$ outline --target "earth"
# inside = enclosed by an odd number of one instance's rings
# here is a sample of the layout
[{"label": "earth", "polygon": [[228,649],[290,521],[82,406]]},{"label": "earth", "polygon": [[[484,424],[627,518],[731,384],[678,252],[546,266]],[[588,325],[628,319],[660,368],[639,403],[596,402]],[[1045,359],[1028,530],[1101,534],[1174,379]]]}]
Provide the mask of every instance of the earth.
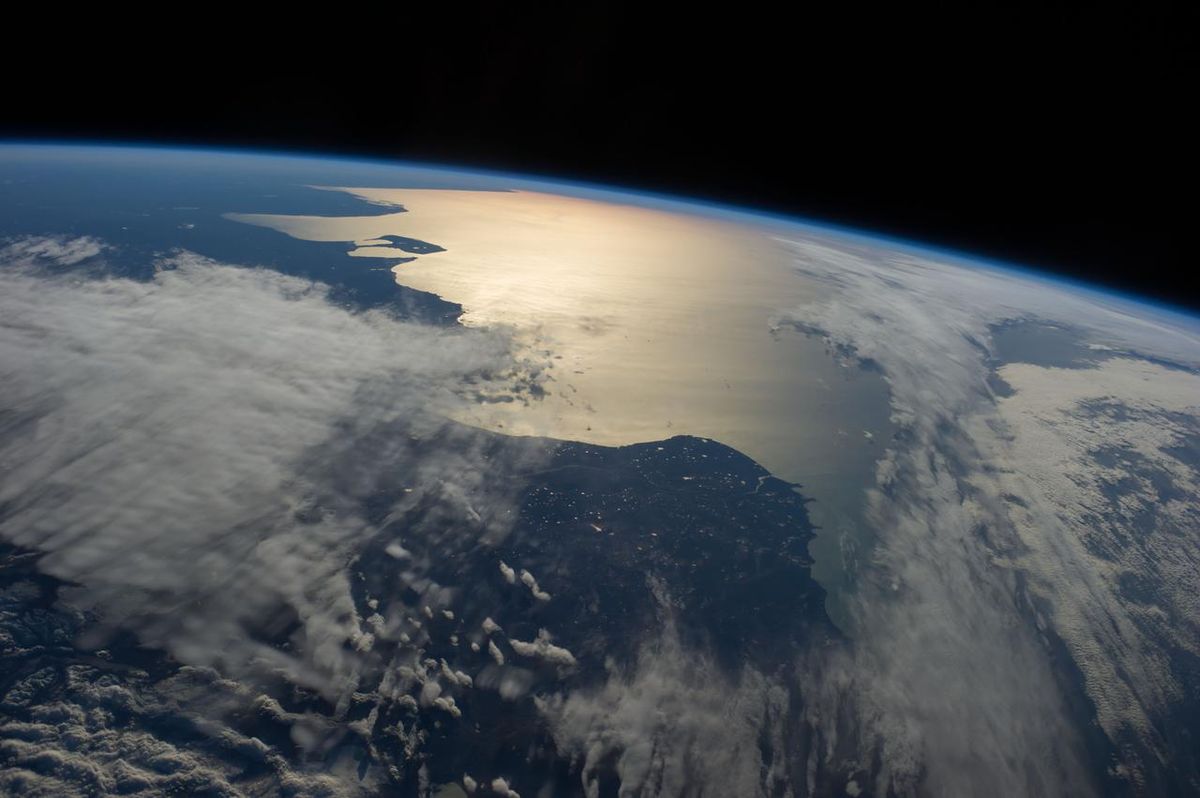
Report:
[{"label": "earth", "polygon": [[960,254],[792,219],[588,185],[418,166],[253,153],[9,144],[0,153],[0,793],[13,795],[426,796],[1200,795],[1200,318],[1180,310]]}]

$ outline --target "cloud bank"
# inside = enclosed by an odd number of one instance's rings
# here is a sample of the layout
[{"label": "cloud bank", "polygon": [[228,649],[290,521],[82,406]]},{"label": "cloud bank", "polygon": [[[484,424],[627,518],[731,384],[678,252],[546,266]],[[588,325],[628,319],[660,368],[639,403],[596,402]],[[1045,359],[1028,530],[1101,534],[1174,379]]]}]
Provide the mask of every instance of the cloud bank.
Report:
[{"label": "cloud bank", "polygon": [[536,699],[540,710],[551,723],[559,750],[576,756],[584,795],[598,797],[602,775],[612,768],[620,782],[620,794],[653,796],[714,795],[763,796],[780,794],[791,783],[786,761],[800,753],[785,743],[784,728],[791,692],[784,686],[747,667],[735,681],[703,655],[684,649],[670,623],[647,641],[637,664],[629,673],[611,666],[607,679],[598,688]]},{"label": "cloud bank", "polygon": [[[1121,607],[1112,570],[1082,555],[1075,540],[1089,532],[1081,514],[1066,512],[1060,501],[1071,493],[1020,476],[1038,467],[1037,445],[1014,447],[1014,423],[1029,428],[1016,414],[1025,398],[1000,399],[992,388],[992,326],[1008,320],[1048,320],[1078,329],[1089,342],[1118,351],[1200,363],[1200,341],[1193,332],[1091,297],[1000,272],[956,266],[884,250],[806,240],[788,240],[798,273],[829,288],[829,298],[783,313],[776,323],[825,337],[835,355],[879,369],[889,384],[893,419],[901,431],[877,466],[877,487],[867,495],[869,518],[880,536],[855,608],[855,648],[846,662],[836,664],[850,681],[862,732],[879,753],[881,765],[872,792],[951,794],[1087,794],[1095,788],[1096,765],[1085,764],[1080,718],[1068,709],[1069,676],[1051,666],[1054,638],[1061,639],[1084,674],[1089,697],[1103,708],[1139,706],[1135,680],[1114,678],[1114,668],[1144,674],[1144,652],[1163,644],[1145,638]],[[1179,375],[1150,392],[1137,379],[1111,380],[1115,402],[1137,407],[1164,389],[1174,395],[1157,403],[1182,412],[1189,392]],[[1136,783],[1155,757],[1123,747],[1117,775]],[[1079,398],[1049,389],[1045,415],[1066,422]],[[1104,726],[1115,745],[1124,726],[1137,726],[1139,710]],[[1195,547],[1176,539],[1166,557],[1195,562]]]},{"label": "cloud bank", "polygon": [[[377,483],[361,478],[356,442],[385,438],[391,449],[369,448],[409,484],[408,503],[433,495],[488,517],[487,497],[478,492],[490,466],[451,441],[413,453],[423,439],[448,433],[443,413],[463,405],[482,386],[501,391],[521,379],[504,333],[431,327],[397,320],[381,312],[352,313],[331,303],[326,287],[268,271],[221,265],[184,252],[163,258],[152,281],[55,275],[46,269],[104,255],[105,246],[90,239],[21,239],[0,252],[0,458],[6,474],[0,489],[0,535],[10,542],[46,553],[41,565],[49,574],[78,584],[69,599],[97,614],[105,627],[130,629],[189,664],[215,665],[234,673],[276,670],[333,698],[355,688],[357,653],[346,643],[361,636],[346,569],[357,548],[376,528],[361,512],[362,499]],[[275,638],[288,630],[295,645],[284,652]]]}]

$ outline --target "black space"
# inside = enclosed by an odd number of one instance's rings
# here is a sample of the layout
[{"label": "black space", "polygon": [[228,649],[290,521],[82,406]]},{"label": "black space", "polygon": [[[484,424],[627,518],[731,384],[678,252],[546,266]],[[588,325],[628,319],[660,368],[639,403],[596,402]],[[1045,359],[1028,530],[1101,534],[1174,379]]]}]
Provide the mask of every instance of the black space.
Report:
[{"label": "black space", "polygon": [[1195,4],[884,5],[841,4],[836,11],[808,11],[802,6],[685,6],[653,12],[576,2],[534,11],[507,4],[449,6],[434,19],[394,5],[354,14],[329,6],[252,22],[243,14],[148,15],[116,24],[104,11],[41,38],[12,27],[2,60],[6,81],[0,136],[243,145],[385,156],[505,169],[658,190],[814,217],[961,248],[1200,308],[1200,287],[1182,237],[1193,230],[1197,17]]}]

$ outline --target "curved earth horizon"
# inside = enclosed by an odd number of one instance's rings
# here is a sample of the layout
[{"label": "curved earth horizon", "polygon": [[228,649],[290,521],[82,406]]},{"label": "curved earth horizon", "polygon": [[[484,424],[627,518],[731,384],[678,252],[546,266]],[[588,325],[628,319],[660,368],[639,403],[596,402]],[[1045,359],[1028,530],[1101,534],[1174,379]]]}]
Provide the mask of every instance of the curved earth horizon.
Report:
[{"label": "curved earth horizon", "polygon": [[0,681],[0,792],[27,795],[661,796],[1176,795],[1200,791],[1200,317],[1132,297],[883,236],[644,193],[447,168],[257,153],[43,144],[0,144]]}]

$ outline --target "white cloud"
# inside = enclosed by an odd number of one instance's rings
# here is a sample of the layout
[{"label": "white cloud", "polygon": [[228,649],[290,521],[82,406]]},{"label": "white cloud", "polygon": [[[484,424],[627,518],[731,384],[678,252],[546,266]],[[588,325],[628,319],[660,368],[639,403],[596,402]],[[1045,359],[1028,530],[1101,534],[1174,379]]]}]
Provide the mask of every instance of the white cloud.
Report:
[{"label": "white cloud", "polygon": [[441,684],[434,680],[430,680],[425,682],[422,686],[420,697],[420,703],[425,706],[431,705],[441,696],[442,690]]},{"label": "white cloud", "polygon": [[0,261],[9,262],[21,260],[47,262],[60,266],[73,266],[101,255],[108,247],[102,241],[90,236],[69,237],[65,236],[26,236],[8,240],[0,250]]},{"label": "white cloud", "polygon": [[[521,569],[519,573],[519,581],[527,587],[536,600],[545,602],[551,600],[551,595],[541,589],[535,577],[527,569]],[[502,576],[507,583],[516,585],[518,579],[518,571],[503,561],[499,561],[499,569]]]},{"label": "white cloud", "polygon": [[385,548],[385,553],[397,560],[411,559],[411,553],[404,548],[399,542],[394,541]]},{"label": "white cloud", "polygon": [[510,584],[515,584],[516,578],[516,571],[501,560],[499,564],[499,569],[504,579]]},{"label": "white cloud", "polygon": [[433,706],[451,715],[452,717],[459,718],[462,714],[461,710],[457,707],[455,700],[452,696],[440,696],[432,701]]},{"label": "white cloud", "polygon": [[509,643],[515,653],[521,656],[540,659],[549,663],[564,667],[573,667],[577,664],[574,656],[570,651],[562,647],[557,646],[552,643],[552,637],[546,629],[540,629],[535,641],[525,642],[510,638]]},{"label": "white cloud", "polygon": [[450,683],[465,687],[472,687],[472,678],[463,671],[453,669],[443,658],[440,662],[440,671],[443,677]]},{"label": "white cloud", "polygon": [[545,602],[551,600],[551,595],[541,589],[535,577],[528,570],[522,569],[520,572],[520,581],[527,586],[534,598],[540,601]]},{"label": "white cloud", "polygon": [[490,784],[492,792],[504,798],[520,798],[519,794],[509,786],[508,782],[503,777],[495,777]]}]

